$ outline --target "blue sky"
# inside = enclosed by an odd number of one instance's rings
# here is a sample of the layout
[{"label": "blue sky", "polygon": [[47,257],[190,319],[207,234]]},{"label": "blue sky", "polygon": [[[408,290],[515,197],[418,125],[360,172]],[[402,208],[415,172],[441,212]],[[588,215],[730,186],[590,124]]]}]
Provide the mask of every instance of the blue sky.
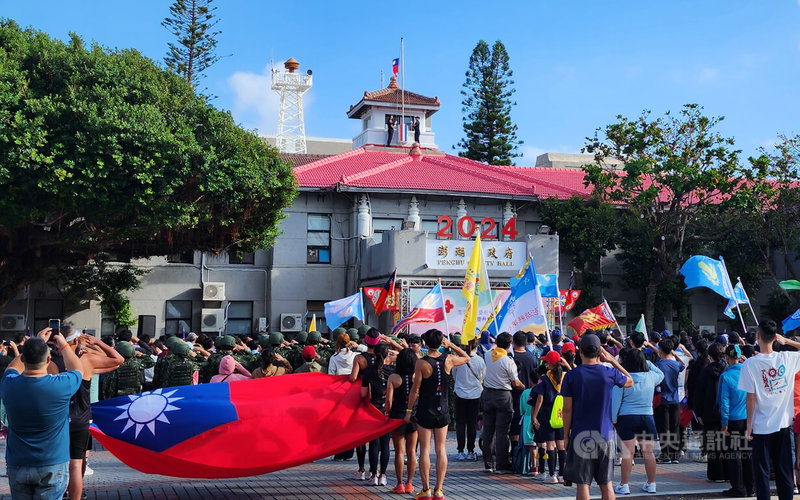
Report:
[{"label": "blue sky", "polygon": [[[594,130],[614,121],[619,114],[633,118],[646,108],[659,115],[690,102],[702,104],[708,114],[726,116],[720,128],[747,156],[774,142],[779,134],[800,134],[800,91],[800,0],[748,1],[579,1],[565,2],[519,1],[401,2],[216,0],[221,61],[211,68],[202,84],[217,97],[214,105],[231,110],[239,124],[273,134],[277,124],[277,95],[268,89],[268,67],[271,56],[277,63],[292,56],[314,72],[314,86],[306,100],[306,132],[309,136],[351,138],[358,133],[359,121],[346,119],[345,111],[367,91],[380,88],[380,70],[391,73],[391,60],[400,54],[400,36],[405,38],[406,90],[439,97],[443,106],[431,122],[439,147],[449,152],[462,136],[461,90],[469,56],[478,39],[503,41],[509,53],[517,89],[512,117],[518,125],[524,156],[515,163],[528,166],[543,151],[578,152]],[[169,0],[128,2],[87,0],[3,0],[0,15],[66,40],[70,31],[108,47],[133,48],[160,62],[172,37],[159,23],[168,14]]]}]

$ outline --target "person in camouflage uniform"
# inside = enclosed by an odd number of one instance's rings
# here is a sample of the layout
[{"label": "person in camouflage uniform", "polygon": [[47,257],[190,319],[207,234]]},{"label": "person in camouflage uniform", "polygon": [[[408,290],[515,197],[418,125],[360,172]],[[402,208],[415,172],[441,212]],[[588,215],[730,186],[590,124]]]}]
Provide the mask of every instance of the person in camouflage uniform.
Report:
[{"label": "person in camouflage uniform", "polygon": [[193,376],[195,371],[197,371],[202,367],[191,356],[191,350],[187,344],[179,340],[170,349],[170,353],[174,356],[167,363],[165,367],[160,373],[158,379],[154,378],[154,386],[158,388],[192,385],[194,382]]},{"label": "person in camouflage uniform", "polygon": [[318,362],[323,368],[326,374],[330,358],[333,354],[334,350],[330,344],[323,342],[321,334],[317,331],[313,331],[308,333],[308,346],[313,346],[318,357]]},{"label": "person in camouflage uniform", "polygon": [[155,364],[153,380],[153,387],[156,388],[155,381],[164,378],[164,373],[170,363],[172,363],[176,356],[173,352],[173,348],[178,344],[183,342],[175,336],[168,336],[164,341],[164,346],[167,350],[167,354],[158,359]]},{"label": "person in camouflage uniform", "polygon": [[287,359],[287,360],[292,366],[293,370],[295,370],[303,364],[302,351],[307,344],[309,333],[301,330],[296,336],[295,339],[296,344],[293,344],[286,349],[286,354],[280,351],[277,347],[273,346],[274,349]]},{"label": "person in camouflage uniform", "polygon": [[[254,354],[248,346],[242,341],[237,342],[237,339],[230,335],[226,335],[223,337],[229,337],[233,339],[232,356],[236,362],[237,362],[247,370],[251,372],[260,365],[260,354]],[[231,341],[227,340],[225,341],[228,343]]]},{"label": "person in camouflage uniform", "polygon": [[200,371],[200,383],[209,383],[211,378],[218,373],[220,360],[226,355],[232,355],[232,351],[236,344],[234,337],[224,335],[214,338],[215,351],[207,359],[205,364]]},{"label": "person in camouflage uniform", "polygon": [[103,396],[105,400],[119,396],[136,394],[142,392],[141,375],[143,370],[154,366],[156,364],[149,355],[140,352],[138,353],[130,342],[123,341],[117,344],[115,348],[125,360],[118,368],[111,372],[104,378],[103,387]]}]

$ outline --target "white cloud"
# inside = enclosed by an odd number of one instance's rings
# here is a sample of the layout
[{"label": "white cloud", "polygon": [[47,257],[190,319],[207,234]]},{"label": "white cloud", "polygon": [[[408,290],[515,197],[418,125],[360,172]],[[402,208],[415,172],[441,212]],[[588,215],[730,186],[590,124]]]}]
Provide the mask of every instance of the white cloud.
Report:
[{"label": "white cloud", "polygon": [[[280,95],[271,89],[271,79],[270,70],[267,65],[260,74],[248,72],[236,72],[228,78],[228,84],[234,94],[234,101],[232,113],[235,120],[247,129],[255,129],[262,134],[272,135],[276,133],[280,103]],[[310,90],[303,95],[304,112],[307,113],[310,105],[313,101],[313,95]]]},{"label": "white cloud", "polygon": [[714,81],[717,77],[720,71],[716,68],[710,67],[703,67],[700,71],[698,78],[701,83],[706,83]]},{"label": "white cloud", "polygon": [[523,145],[520,148],[523,157],[516,159],[515,163],[520,165],[531,166],[535,165],[536,157],[549,151],[535,146]]},{"label": "white cloud", "polygon": [[261,74],[246,72],[236,72],[228,78],[228,84],[235,96],[232,113],[236,121],[240,123],[247,128],[254,128],[263,134],[276,134],[280,99],[278,94],[270,89],[270,83],[269,67],[265,67]]}]

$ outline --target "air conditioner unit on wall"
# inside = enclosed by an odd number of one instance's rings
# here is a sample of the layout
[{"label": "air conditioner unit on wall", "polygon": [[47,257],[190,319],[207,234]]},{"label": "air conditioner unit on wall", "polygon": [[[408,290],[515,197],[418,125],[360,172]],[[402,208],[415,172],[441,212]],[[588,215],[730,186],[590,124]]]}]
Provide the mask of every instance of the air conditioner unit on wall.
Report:
[{"label": "air conditioner unit on wall", "polygon": [[201,312],[201,332],[218,332],[224,328],[224,309],[220,308],[209,309],[203,308]]},{"label": "air conditioner unit on wall", "polygon": [[0,331],[25,331],[26,327],[25,316],[16,314],[4,314],[0,319]]},{"label": "air conditioner unit on wall", "polygon": [[280,332],[298,332],[302,330],[303,324],[303,313],[282,313],[280,317],[281,325]]},{"label": "air conditioner unit on wall", "polygon": [[615,301],[610,304],[615,315],[615,316],[625,318],[627,317],[627,302],[623,301]]},{"label": "air conditioner unit on wall", "polygon": [[263,333],[267,332],[268,326],[267,318],[265,317],[259,317],[258,320],[258,331],[259,333]]},{"label": "air conditioner unit on wall", "polygon": [[203,282],[203,301],[225,301],[225,282]]}]

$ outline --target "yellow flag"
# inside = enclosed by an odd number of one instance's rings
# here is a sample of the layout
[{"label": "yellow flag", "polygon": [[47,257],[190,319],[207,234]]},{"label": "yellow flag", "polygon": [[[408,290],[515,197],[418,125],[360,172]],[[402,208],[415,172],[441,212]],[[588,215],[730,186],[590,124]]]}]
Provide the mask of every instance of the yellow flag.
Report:
[{"label": "yellow flag", "polygon": [[480,235],[477,235],[471,254],[462,289],[462,295],[467,301],[462,327],[462,340],[464,344],[475,337],[475,332],[477,319],[479,295],[483,292],[488,290],[488,282],[485,271],[482,264],[483,262]]},{"label": "yellow flag", "polygon": [[316,316],[314,313],[312,316],[312,319],[308,329],[309,332],[316,331],[317,331],[316,322]]}]

